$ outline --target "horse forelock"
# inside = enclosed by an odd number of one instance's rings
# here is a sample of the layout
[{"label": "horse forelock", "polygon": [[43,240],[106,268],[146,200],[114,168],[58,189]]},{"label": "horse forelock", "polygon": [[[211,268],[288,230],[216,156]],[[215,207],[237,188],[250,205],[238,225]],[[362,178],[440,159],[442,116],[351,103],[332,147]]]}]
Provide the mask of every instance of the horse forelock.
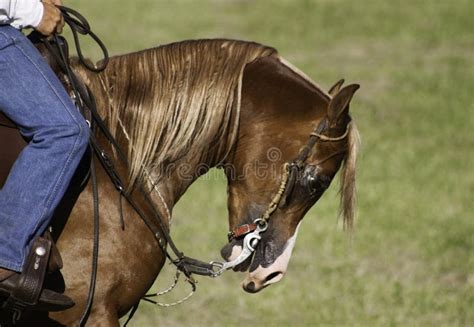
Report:
[{"label": "horse forelock", "polygon": [[219,161],[224,158],[237,137],[237,127],[240,110],[240,97],[242,78],[245,65],[261,57],[277,55],[276,50],[256,43],[228,40],[198,40],[180,42],[126,55],[111,58],[108,68],[100,76],[100,83],[91,83],[105,90],[108,95],[108,111],[104,113],[108,126],[115,136],[121,133],[128,139],[129,177],[129,185],[133,186],[136,181],[144,179],[150,169],[158,170],[158,175],[166,170],[166,166],[186,156],[205,158],[211,155]]},{"label": "horse forelock", "polygon": [[360,143],[360,136],[357,128],[354,122],[352,122],[349,127],[349,132],[347,138],[347,152],[343,162],[343,164],[340,181],[341,181],[340,188],[340,208],[343,219],[344,228],[350,230],[353,228],[356,215],[356,169],[357,159]]}]

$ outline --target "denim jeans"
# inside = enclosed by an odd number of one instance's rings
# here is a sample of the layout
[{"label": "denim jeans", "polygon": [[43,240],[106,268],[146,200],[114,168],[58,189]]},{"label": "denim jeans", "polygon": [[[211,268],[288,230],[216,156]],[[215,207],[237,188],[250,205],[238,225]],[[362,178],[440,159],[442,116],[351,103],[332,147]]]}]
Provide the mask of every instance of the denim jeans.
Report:
[{"label": "denim jeans", "polygon": [[22,134],[30,141],[15,163],[0,193],[0,267],[21,272],[27,254],[30,242],[46,229],[56,207],[63,196],[76,169],[87,147],[89,135],[89,130],[85,121],[78,111],[60,82],[50,68],[43,60],[38,51],[23,34],[10,26],[4,25],[0,27],[0,110],[18,125]]}]

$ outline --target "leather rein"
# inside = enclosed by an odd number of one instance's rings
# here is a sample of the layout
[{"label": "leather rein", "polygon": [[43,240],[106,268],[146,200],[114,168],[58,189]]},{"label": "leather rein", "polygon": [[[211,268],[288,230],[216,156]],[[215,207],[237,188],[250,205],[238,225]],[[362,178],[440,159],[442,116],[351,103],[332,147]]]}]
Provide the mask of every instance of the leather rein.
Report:
[{"label": "leather rein", "polygon": [[[206,262],[185,256],[177,247],[171,237],[169,229],[144,186],[138,184],[138,191],[145,200],[146,204],[153,213],[154,219],[147,216],[134,199],[125,189],[124,185],[114,164],[105,150],[99,144],[94,136],[91,137],[91,146],[100,162],[112,181],[120,195],[120,200],[123,196],[133,208],[153,234],[160,248],[170,261],[189,278],[194,274],[212,277],[217,277],[225,271],[234,267],[251,256],[260,239],[260,234],[267,229],[270,217],[280,204],[286,204],[296,181],[297,174],[303,167],[313,148],[318,141],[339,141],[347,137],[350,127],[349,123],[344,134],[338,137],[329,137],[323,134],[329,129],[328,119],[324,118],[310,135],[307,143],[293,161],[284,164],[280,185],[278,190],[262,216],[254,220],[253,223],[240,226],[229,233],[229,240],[245,236],[244,241],[244,251],[238,258],[230,262]],[[91,118],[91,128],[101,132],[116,152],[121,163],[128,169],[129,165],[126,155],[98,113],[93,95],[78,76],[74,74],[68,63],[68,59],[62,45],[67,42],[56,34],[52,43],[43,39],[42,41],[56,59],[70,83],[75,101],[82,112],[89,111]],[[60,7],[67,24],[71,27],[80,62],[88,69],[95,72],[100,72],[104,70],[108,62],[107,50],[99,38],[91,31],[88,22],[77,12],[67,7]],[[85,60],[80,49],[77,33],[90,36],[98,43],[104,54],[104,58],[100,67],[92,66]],[[321,163],[345,151],[343,150],[319,161]],[[167,248],[167,244],[171,249],[173,256]],[[123,227],[123,218],[121,212],[121,219]]]},{"label": "leather rein", "polygon": [[[213,275],[207,270],[213,267],[209,264],[186,257],[178,250],[170,236],[169,229],[155,206],[144,185],[138,185],[137,190],[153,213],[155,219],[148,217],[131,194],[126,192],[124,184],[113,161],[105,149],[101,147],[94,133],[91,133],[90,145],[97,158],[109,176],[121,197],[125,198],[153,234],[160,248],[177,267],[189,277],[191,273],[206,275]],[[69,61],[66,40],[55,34],[52,41],[42,38],[38,39],[44,44],[58,64],[70,85],[73,99],[76,105],[86,118],[94,132],[98,131],[102,134],[116,153],[120,162],[128,169],[130,165],[125,153],[98,113],[94,96],[81,79],[74,73],[69,65]],[[72,30],[80,62],[88,69],[94,72],[100,72],[106,69],[108,61],[108,53],[102,41],[90,30],[90,26],[82,15],[72,9],[63,6],[59,6],[66,22]],[[99,44],[104,56],[100,66],[91,66],[83,57],[78,39],[78,34],[89,35]],[[176,257],[174,259],[167,249],[167,243]]]}]

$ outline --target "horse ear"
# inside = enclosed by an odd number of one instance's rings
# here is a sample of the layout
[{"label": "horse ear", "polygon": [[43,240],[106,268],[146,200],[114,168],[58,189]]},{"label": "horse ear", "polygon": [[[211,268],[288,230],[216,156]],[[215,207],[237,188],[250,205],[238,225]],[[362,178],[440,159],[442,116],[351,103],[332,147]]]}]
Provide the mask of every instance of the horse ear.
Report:
[{"label": "horse ear", "polygon": [[356,84],[352,84],[345,87],[338,92],[331,100],[329,104],[328,115],[329,121],[331,125],[335,123],[340,116],[347,108],[348,111],[348,106],[355,92],[359,89],[360,85]]},{"label": "horse ear", "polygon": [[341,79],[335,83],[329,90],[328,93],[333,97],[338,93],[344,82],[344,79]]}]

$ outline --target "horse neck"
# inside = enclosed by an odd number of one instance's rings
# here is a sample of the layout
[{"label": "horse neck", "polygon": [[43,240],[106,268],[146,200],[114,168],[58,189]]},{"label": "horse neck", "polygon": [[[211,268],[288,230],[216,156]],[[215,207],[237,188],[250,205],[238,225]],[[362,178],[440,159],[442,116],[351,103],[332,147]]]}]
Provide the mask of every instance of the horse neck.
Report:
[{"label": "horse neck", "polygon": [[152,180],[159,180],[159,182],[153,185],[149,185],[152,190],[150,193],[151,198],[162,217],[165,217],[165,221],[170,224],[172,217],[172,212],[175,205],[188,189],[197,179],[222,162],[217,155],[218,155],[218,151],[212,151],[204,160],[202,159],[191,157],[186,157],[179,161],[171,165],[169,170],[165,172],[161,178],[158,177],[156,172],[152,172]]}]

